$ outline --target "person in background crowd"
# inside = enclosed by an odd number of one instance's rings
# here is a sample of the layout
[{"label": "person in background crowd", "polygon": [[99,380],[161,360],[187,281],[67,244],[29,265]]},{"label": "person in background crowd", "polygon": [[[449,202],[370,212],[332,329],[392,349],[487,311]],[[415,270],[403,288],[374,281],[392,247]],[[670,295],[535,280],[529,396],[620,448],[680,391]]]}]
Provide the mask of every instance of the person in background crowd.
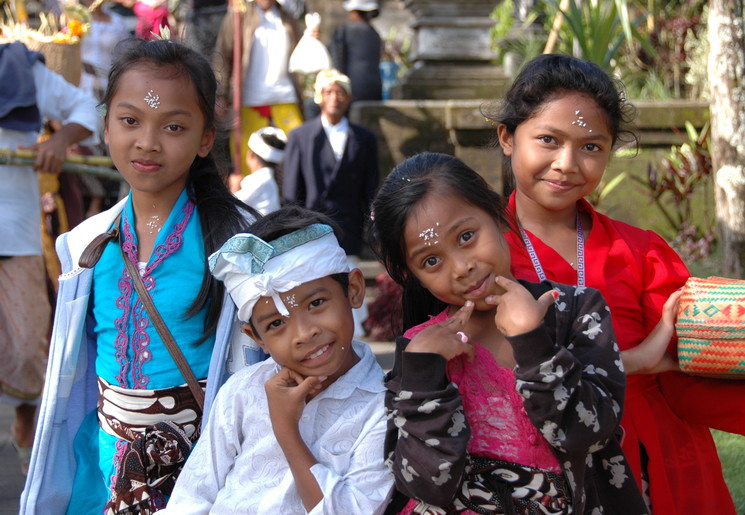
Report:
[{"label": "person in background crowd", "polygon": [[161,27],[170,28],[168,0],[137,0],[134,4],[134,13],[137,19],[137,24],[135,30],[135,36],[146,41],[156,39],[161,32]]},{"label": "person in background crowd", "polygon": [[[220,102],[226,107],[233,105],[233,92],[238,84],[241,101],[240,111],[233,114],[239,117],[241,139],[239,143],[231,139],[231,146],[240,144],[241,173],[230,175],[230,189],[235,192],[239,189],[241,178],[249,173],[245,164],[248,138],[258,129],[272,125],[287,132],[303,123],[301,107],[301,89],[295,78],[288,71],[289,58],[302,34],[295,20],[280,7],[276,0],[256,0],[246,4],[246,11],[240,14],[241,20],[240,49],[234,48],[234,11],[230,8],[222,21],[213,62],[213,67],[218,78]],[[236,50],[240,52],[240,66],[239,77],[235,76],[233,66],[233,54]]]},{"label": "person in background crowd", "polygon": [[376,136],[369,130],[349,121],[345,114],[350,103],[353,92],[349,78],[335,70],[321,70],[316,78],[314,100],[321,108],[321,114],[289,133],[283,166],[283,198],[286,203],[295,203],[307,208],[328,214],[342,229],[341,245],[349,255],[359,255],[362,249],[364,222],[378,183],[377,148]]},{"label": "person in background crowd", "polygon": [[278,168],[281,173],[281,165],[287,140],[286,136],[282,130],[274,127],[265,127],[252,134],[248,142],[249,151],[247,155],[247,163],[251,173],[242,179],[240,189],[235,195],[241,200],[255,209],[263,216],[280,208],[280,198],[278,185],[276,179]]},{"label": "person in background crowd", "polygon": [[[92,95],[99,103],[103,98],[108,80],[108,74],[111,66],[115,48],[118,43],[130,37],[124,17],[111,9],[109,2],[104,2],[91,13],[92,19],[89,29],[81,40],[81,51],[82,71],[80,83],[80,88]],[[93,1],[89,0],[86,2],[89,6]]]},{"label": "person in background crowd", "polygon": [[301,20],[306,13],[306,6],[304,0],[278,0],[279,5],[289,14],[296,20]]},{"label": "person in background crowd", "polygon": [[[350,103],[353,91],[348,77],[333,69],[320,71],[316,77],[314,100],[321,108],[321,114],[289,133],[283,166],[282,195],[285,203],[293,203],[327,214],[341,227],[343,235],[340,242],[351,261],[352,267],[356,265],[363,246],[363,232],[370,204],[378,184],[378,165],[376,136],[370,131],[359,125],[349,122],[345,114]],[[364,304],[359,310],[355,310],[355,320],[358,325],[356,335],[364,334],[361,324],[368,315]]]},{"label": "person in background crowd", "polygon": [[[34,434],[35,414],[44,382],[51,312],[48,300],[41,240],[39,190],[37,172],[59,174],[68,148],[98,131],[99,121],[94,99],[45,67],[41,53],[29,51],[21,42],[0,43],[0,148],[16,149],[27,146],[38,151],[34,166],[0,166],[0,290],[0,351],[3,357],[0,361],[0,400],[15,406],[15,417],[11,430],[13,444],[18,453],[23,473],[27,473]],[[61,128],[47,140],[36,144],[44,117],[63,121]]]},{"label": "person in background crowd", "polygon": [[227,0],[189,0],[182,3],[182,21],[180,26],[182,42],[195,49],[208,59],[212,59],[221,24],[227,11],[228,5]]},{"label": "person in background crowd", "polygon": [[365,100],[382,100],[382,84],[380,72],[380,66],[382,47],[381,39],[374,27],[370,24],[370,20],[379,15],[377,0],[346,0],[343,5],[348,14],[348,22],[335,30],[329,45],[329,50],[336,68],[341,72],[350,77],[352,88],[352,101]]}]

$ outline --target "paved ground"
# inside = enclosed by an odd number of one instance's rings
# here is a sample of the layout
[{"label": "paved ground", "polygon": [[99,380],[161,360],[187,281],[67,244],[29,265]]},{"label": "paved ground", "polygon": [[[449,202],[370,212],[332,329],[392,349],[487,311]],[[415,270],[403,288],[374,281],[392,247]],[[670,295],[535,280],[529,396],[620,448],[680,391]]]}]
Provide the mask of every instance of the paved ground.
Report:
[{"label": "paved ground", "polygon": [[[0,515],[17,515],[19,508],[19,500],[23,487],[24,479],[20,472],[20,466],[14,449],[11,443],[10,428],[14,415],[13,407],[0,403]],[[387,370],[391,368],[393,363],[393,345],[389,343],[369,343],[376,354],[382,367]]]},{"label": "paved ground", "polygon": [[20,494],[23,488],[24,479],[20,471],[20,465],[15,451],[11,443],[10,429],[14,416],[14,409],[10,406],[0,403],[0,515],[18,514]]}]

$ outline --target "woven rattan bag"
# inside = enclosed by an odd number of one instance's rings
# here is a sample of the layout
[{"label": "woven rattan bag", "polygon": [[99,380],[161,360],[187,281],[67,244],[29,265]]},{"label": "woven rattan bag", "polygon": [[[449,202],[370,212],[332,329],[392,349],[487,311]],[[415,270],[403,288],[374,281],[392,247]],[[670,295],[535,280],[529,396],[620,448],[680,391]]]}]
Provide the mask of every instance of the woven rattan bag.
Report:
[{"label": "woven rattan bag", "polygon": [[679,365],[682,371],[694,375],[733,379],[745,379],[745,281],[718,277],[698,278],[690,277],[684,286],[680,301],[677,321],[675,325],[678,338],[678,351]]}]

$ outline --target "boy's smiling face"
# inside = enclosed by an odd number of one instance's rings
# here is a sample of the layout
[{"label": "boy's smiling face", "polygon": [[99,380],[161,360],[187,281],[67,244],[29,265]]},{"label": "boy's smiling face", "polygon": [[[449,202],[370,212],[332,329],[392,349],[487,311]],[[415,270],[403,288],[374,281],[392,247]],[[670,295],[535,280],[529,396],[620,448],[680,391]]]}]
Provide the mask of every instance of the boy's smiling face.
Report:
[{"label": "boy's smiling face", "polygon": [[352,350],[351,343],[354,333],[352,309],[361,306],[365,292],[364,278],[358,268],[349,273],[349,292],[345,295],[341,284],[330,276],[310,281],[279,295],[289,313],[289,317],[282,316],[278,311],[271,297],[261,297],[256,304],[251,315],[252,325],[244,324],[242,329],[281,365],[295,371],[304,377],[313,376],[327,376],[325,384],[329,384],[349,370],[359,359]]}]

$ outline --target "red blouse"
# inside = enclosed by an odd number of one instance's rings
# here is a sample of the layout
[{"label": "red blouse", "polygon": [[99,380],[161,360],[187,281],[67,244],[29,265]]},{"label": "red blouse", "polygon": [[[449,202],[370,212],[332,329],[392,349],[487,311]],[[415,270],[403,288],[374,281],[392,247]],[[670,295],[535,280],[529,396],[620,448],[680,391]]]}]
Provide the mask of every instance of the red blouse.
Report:
[{"label": "red blouse", "polygon": [[[688,513],[711,514],[735,513],[734,505],[721,473],[721,467],[709,427],[742,434],[745,430],[745,383],[691,377],[678,371],[661,374],[628,376],[624,413],[622,424],[626,433],[623,449],[640,485],[642,462],[648,460],[649,494],[654,515]],[[680,258],[659,235],[610,218],[595,211],[584,199],[577,206],[592,217],[592,225],[584,245],[586,286],[600,290],[611,309],[614,329],[621,351],[639,345],[660,320],[662,307],[670,294],[683,285],[690,274]],[[555,251],[526,230],[547,279],[566,284],[577,284],[577,272]],[[519,232],[511,231],[505,235],[511,249],[512,273],[517,278],[537,282],[538,277]],[[511,216],[515,215],[515,194],[510,197],[508,210]],[[676,342],[671,341],[668,351],[674,355]]]}]

